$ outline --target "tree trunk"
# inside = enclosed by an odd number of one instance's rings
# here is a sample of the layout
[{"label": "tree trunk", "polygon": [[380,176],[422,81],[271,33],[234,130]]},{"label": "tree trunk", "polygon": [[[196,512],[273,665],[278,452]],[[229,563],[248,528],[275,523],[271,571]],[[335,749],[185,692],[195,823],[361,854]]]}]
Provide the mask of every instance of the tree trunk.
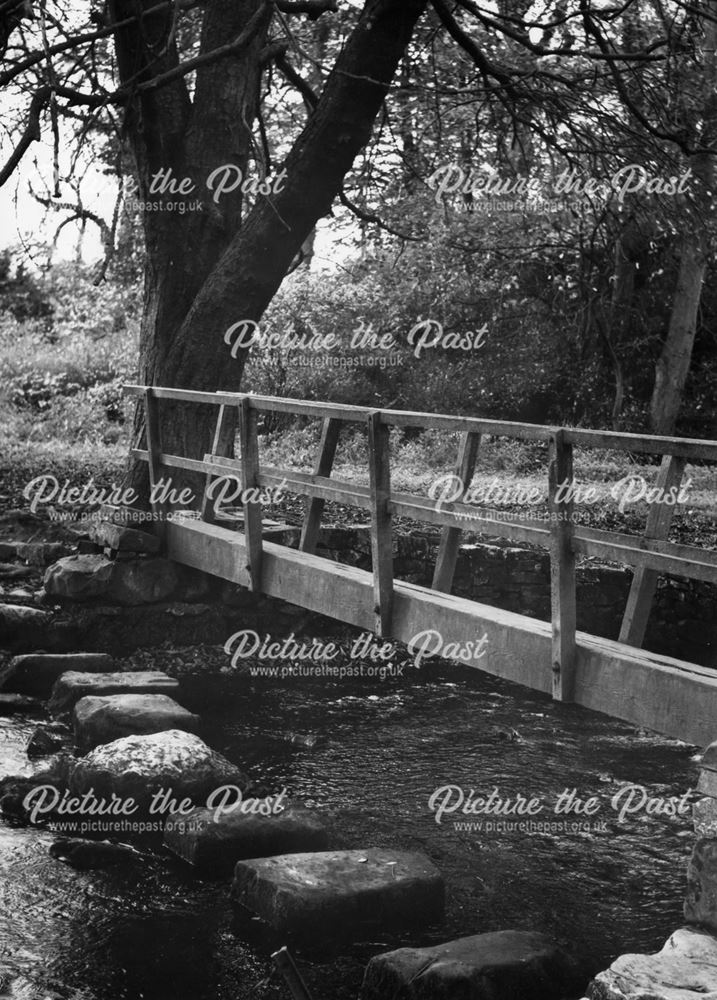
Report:
[{"label": "tree trunk", "polygon": [[668,436],[673,434],[681,405],[683,392],[688,376],[696,331],[697,318],[706,268],[706,256],[703,249],[694,238],[687,237],[683,244],[678,277],[667,337],[657,364],[654,389],[651,404],[651,427],[653,433]]},{"label": "tree trunk", "polygon": [[690,366],[710,241],[710,224],[714,217],[714,156],[710,151],[717,139],[717,0],[710,0],[703,18],[702,77],[703,104],[699,111],[702,122],[698,137],[701,150],[693,156],[690,163],[696,182],[695,203],[692,207],[683,239],[676,291],[666,340],[656,366],[655,382],[651,403],[651,428],[654,434],[673,435]]},{"label": "tree trunk", "polygon": [[[327,214],[356,155],[366,143],[393,76],[428,0],[369,0],[328,79],[316,107],[285,162],[286,178],[281,192],[259,197],[243,221],[237,202],[213,212],[156,218],[145,213],[148,257],[139,377],[144,383],[209,391],[239,389],[246,352],[233,356],[223,337],[230,325],[243,319],[259,321],[317,220]],[[165,168],[169,157],[179,177],[186,171],[203,180],[212,168],[246,157],[251,129],[237,129],[237,121],[253,122],[261,70],[260,49],[266,35],[266,25],[242,57],[215,64],[198,76],[194,105],[189,104],[184,87],[160,89],[139,110],[154,113],[158,139],[133,120],[133,139],[138,158],[141,185],[147,186],[154,163]],[[200,459],[207,450],[216,413],[205,407],[162,403],[164,452]],[[209,31],[207,25],[231,16],[236,23],[233,31],[221,26],[223,40],[234,36],[263,5],[260,0],[216,0],[206,9],[203,39]],[[131,459],[126,482],[146,497],[146,465]],[[141,447],[143,416],[137,408],[132,447]],[[235,63],[233,85],[228,95],[222,78]]]}]

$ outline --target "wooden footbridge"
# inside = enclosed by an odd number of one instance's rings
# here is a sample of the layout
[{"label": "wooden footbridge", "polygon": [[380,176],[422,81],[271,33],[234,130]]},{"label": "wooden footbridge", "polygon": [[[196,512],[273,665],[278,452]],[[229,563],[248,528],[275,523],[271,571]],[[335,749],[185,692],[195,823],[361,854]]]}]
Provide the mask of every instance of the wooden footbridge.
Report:
[{"label": "wooden footbridge", "polygon": [[[713,741],[717,731],[717,670],[641,650],[658,575],[668,574],[717,583],[717,552],[667,541],[674,505],[652,504],[643,536],[600,530],[573,524],[573,500],[562,484],[573,482],[573,448],[578,447],[662,456],[657,485],[667,491],[679,488],[687,461],[717,461],[717,441],[656,437],[353,406],[224,392],[207,392],[128,385],[127,392],[144,396],[147,446],[134,454],[147,462],[153,486],[177,469],[204,474],[207,485],[230,474],[240,481],[246,493],[242,532],[218,524],[206,496],[200,518],[166,518],[168,511],[158,502],[155,510],[169,558],[246,587],[405,643],[427,628],[435,628],[447,643],[466,643],[486,636],[481,655],[466,662],[483,671],[700,746]],[[546,442],[548,446],[547,488],[551,520],[541,523],[463,503],[439,504],[429,498],[393,491],[390,479],[389,432],[393,426],[461,433],[455,473],[467,487],[472,479],[482,435]],[[545,622],[450,594],[462,530],[537,544],[550,552],[552,621]],[[634,575],[618,642],[576,631],[576,558],[579,554],[634,567]],[[259,463],[257,423],[260,413],[283,413],[322,420],[321,440],[313,473],[265,467]],[[315,554],[324,502],[334,501],[365,510],[371,518],[372,573]],[[392,517],[397,515],[442,528],[432,587],[420,586],[393,578]],[[215,439],[202,461],[162,451],[161,400],[217,406]],[[308,498],[298,550],[264,539],[258,490],[277,486]],[[356,485],[330,476],[340,432],[344,424],[360,424],[367,428],[369,485]],[[240,457],[231,458],[236,417],[239,423]]]}]

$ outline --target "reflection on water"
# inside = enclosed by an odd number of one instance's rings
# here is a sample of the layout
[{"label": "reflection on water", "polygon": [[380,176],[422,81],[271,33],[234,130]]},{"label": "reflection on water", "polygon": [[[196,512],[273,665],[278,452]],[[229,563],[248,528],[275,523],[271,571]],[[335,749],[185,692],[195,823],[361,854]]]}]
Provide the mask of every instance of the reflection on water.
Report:
[{"label": "reflection on water", "polygon": [[[448,912],[442,938],[505,928],[539,929],[576,948],[594,968],[603,967],[619,952],[657,949],[680,923],[685,864],[692,844],[689,816],[650,816],[643,810],[620,824],[609,800],[626,783],[642,785],[651,797],[681,796],[697,780],[691,747],[635,731],[625,725],[473,672],[447,668],[441,672],[410,671],[406,678],[388,682],[258,681],[233,677],[201,681],[194,700],[208,723],[209,742],[274,790],[287,786],[289,793],[323,813],[337,847],[386,846],[427,852],[446,877]],[[236,1000],[287,997],[284,984],[264,981],[270,968],[268,953],[234,936],[225,883],[201,882],[176,860],[158,854],[126,868],[79,873],[48,856],[49,833],[0,826],[0,968],[16,978],[9,995],[35,1000],[52,996],[81,1000]],[[454,822],[487,818],[445,814],[439,826],[427,804],[433,790],[443,785],[460,785],[465,794],[488,795],[495,786],[502,797],[538,797],[550,807],[565,788],[599,799],[605,828],[588,832],[531,834],[514,830],[489,832],[455,828]],[[327,962],[298,956],[315,1000],[341,1000],[356,996],[366,960],[396,940],[358,944],[352,953]],[[24,745],[32,728],[29,722],[3,720],[3,773],[15,773],[25,764]],[[292,732],[315,732],[326,739],[309,750],[287,739]],[[546,809],[537,819],[556,820]]]}]

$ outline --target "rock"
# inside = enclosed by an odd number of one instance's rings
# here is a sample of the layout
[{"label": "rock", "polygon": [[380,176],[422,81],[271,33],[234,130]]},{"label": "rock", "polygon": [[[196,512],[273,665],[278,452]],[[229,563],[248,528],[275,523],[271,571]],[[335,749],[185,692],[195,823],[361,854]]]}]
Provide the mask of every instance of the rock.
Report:
[{"label": "rock", "polygon": [[175,694],[179,688],[179,682],[160,671],[90,673],[71,671],[62,675],[55,684],[49,706],[50,711],[57,716],[70,713],[77,701],[87,696],[97,697],[121,694]]},{"label": "rock", "polygon": [[694,828],[698,838],[717,838],[717,799],[707,797],[694,802],[693,809]]},{"label": "rock", "polygon": [[35,699],[21,694],[11,693],[0,693],[0,716],[7,716],[22,713],[28,713],[37,712],[42,707],[39,701]]},{"label": "rock", "polygon": [[673,933],[661,951],[653,955],[626,954],[618,958],[607,971],[598,974],[588,988],[587,995],[590,1000],[693,1000],[717,1000],[717,939],[703,932],[690,928],[682,928]]},{"label": "rock", "polygon": [[50,855],[79,870],[101,869],[135,861],[144,857],[141,853],[129,845],[112,843],[108,841],[96,841],[77,838],[59,838],[49,848]]},{"label": "rock", "polygon": [[293,854],[241,861],[236,865],[231,892],[232,902],[260,917],[279,932],[305,936],[356,941],[381,931],[401,929],[434,923],[442,919],[444,911],[444,884],[440,873],[425,855],[384,849],[373,848],[363,851],[343,851]]},{"label": "rock", "polygon": [[45,566],[67,555],[72,551],[70,546],[57,542],[30,542],[24,543],[16,543],[16,556],[31,565],[40,567]]},{"label": "rock", "polygon": [[328,741],[327,737],[323,735],[315,733],[289,733],[286,737],[287,741],[294,745],[303,747],[309,749],[318,748],[327,745]]},{"label": "rock", "polygon": [[[210,793],[228,784],[246,788],[246,777],[228,760],[212,750],[196,735],[176,730],[169,730],[157,734],[129,736],[98,747],[76,762],[70,777],[70,787],[73,793],[80,795],[92,790],[97,798],[111,798],[113,793],[122,798],[132,798],[140,809],[146,809],[157,792],[163,791],[179,802],[186,797],[195,805],[204,806]],[[167,811],[156,808],[154,818],[158,820],[167,817]]]},{"label": "rock", "polygon": [[103,547],[107,547],[115,551],[142,554],[155,554],[159,551],[161,544],[159,537],[153,534],[120,524],[103,520],[93,522],[90,532],[91,540]]},{"label": "rock", "polygon": [[52,616],[47,612],[21,605],[0,604],[0,645],[6,645],[20,641],[25,641],[33,637],[37,638],[37,632],[48,627]]},{"label": "rock", "polygon": [[573,960],[543,934],[512,930],[506,930],[471,936],[425,948],[403,948],[375,956],[366,967],[360,1000],[452,1000],[459,997],[464,1000],[554,1000],[558,997],[579,995],[586,982]]},{"label": "rock", "polygon": [[74,601],[84,601],[106,596],[108,593],[115,563],[103,555],[83,554],[63,558],[47,568],[44,578],[44,589],[49,596]]},{"label": "rock", "polygon": [[25,751],[30,759],[47,756],[67,750],[72,738],[71,730],[62,723],[44,723],[33,732]]},{"label": "rock", "polygon": [[66,600],[85,601],[101,598],[130,606],[148,603],[154,603],[168,599],[176,589],[179,577],[176,565],[169,560],[158,558],[137,557],[122,561],[111,560],[103,555],[88,554],[71,556],[60,560],[46,570],[43,586],[49,596]]},{"label": "rock", "polygon": [[[43,785],[53,786],[61,794],[68,786],[70,775],[74,762],[70,755],[59,754],[44,761],[42,766],[29,775],[11,775],[0,779],[0,810],[5,821],[14,824],[29,824],[30,816],[24,804],[26,796],[37,787]],[[42,822],[46,822],[53,818],[50,814],[42,817]]]},{"label": "rock", "polygon": [[201,717],[188,711],[167,695],[159,694],[119,694],[106,696],[84,696],[75,704],[73,714],[73,728],[78,747],[85,751],[93,749],[98,745],[131,735],[156,733],[173,729],[198,733],[201,726]]},{"label": "rock", "polygon": [[179,580],[178,568],[175,563],[161,558],[142,558],[133,560],[113,563],[114,569],[107,597],[121,604],[131,606],[168,600],[177,588]]},{"label": "rock", "polygon": [[198,809],[186,816],[169,818],[165,826],[164,843],[167,848],[197,868],[218,875],[229,873],[237,861],[249,858],[259,858],[288,853],[325,851],[328,846],[328,833],[314,811],[290,805],[277,814],[263,815],[240,812],[238,808],[216,818],[216,810]]},{"label": "rock", "polygon": [[110,655],[101,653],[75,653],[73,654],[27,654],[14,657],[0,673],[0,689],[40,697],[49,697],[54,685],[61,675],[69,671],[78,672],[92,672],[111,671],[114,661]]},{"label": "rock", "polygon": [[687,889],[684,907],[684,915],[688,924],[697,925],[717,934],[717,838],[701,838],[696,842],[688,865],[687,876]]},{"label": "rock", "polygon": [[19,566],[14,564],[0,563],[0,577],[4,580],[9,580],[25,578],[33,574],[33,569],[28,566]]}]

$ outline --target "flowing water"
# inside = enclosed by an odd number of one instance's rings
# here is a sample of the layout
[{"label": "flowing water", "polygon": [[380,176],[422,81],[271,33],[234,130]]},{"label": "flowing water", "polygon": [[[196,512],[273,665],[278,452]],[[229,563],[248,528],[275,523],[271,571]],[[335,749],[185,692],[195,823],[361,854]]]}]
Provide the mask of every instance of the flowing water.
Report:
[{"label": "flowing water", "polygon": [[[651,815],[643,808],[621,821],[610,800],[626,784],[640,785],[651,800],[680,796],[697,780],[694,748],[635,730],[611,719],[461,668],[410,671],[403,677],[387,681],[265,680],[206,678],[192,684],[192,704],[204,714],[209,742],[264,783],[287,792],[322,813],[336,847],[386,846],[425,852],[444,873],[447,889],[446,926],[409,938],[415,944],[504,928],[538,929],[575,949],[595,971],[624,951],[657,950],[680,923],[685,865],[693,842],[689,815]],[[0,967],[13,981],[8,994],[29,1000],[56,997],[90,1000],[234,1000],[289,997],[285,984],[267,979],[270,946],[236,935],[225,882],[201,881],[181,862],[157,852],[136,864],[106,871],[76,871],[48,855],[51,833],[0,826]],[[572,788],[582,800],[594,796],[599,805],[588,830],[535,832],[512,828],[458,829],[456,823],[498,821],[497,816],[446,814],[439,825],[428,803],[434,790],[449,784],[486,796],[494,787],[503,799],[538,797],[544,809],[533,820],[558,822],[552,810],[559,793]],[[297,959],[315,1000],[356,998],[367,958],[404,940],[383,938],[359,943],[341,955],[299,953]],[[2,720],[3,773],[18,773],[26,764],[23,746],[33,726],[28,720]],[[326,738],[311,749],[289,742],[291,732],[310,733]],[[527,817],[503,816],[504,824]]]}]

